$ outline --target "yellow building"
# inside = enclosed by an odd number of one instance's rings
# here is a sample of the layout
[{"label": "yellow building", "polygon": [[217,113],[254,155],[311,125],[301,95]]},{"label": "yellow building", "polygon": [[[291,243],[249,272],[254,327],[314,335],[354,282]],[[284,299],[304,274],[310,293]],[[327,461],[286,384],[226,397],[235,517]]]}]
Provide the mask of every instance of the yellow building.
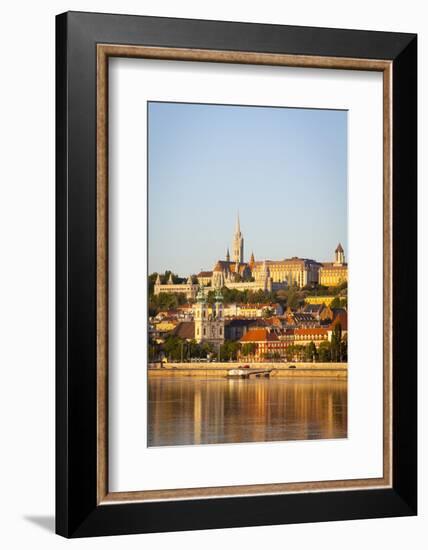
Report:
[{"label": "yellow building", "polygon": [[309,296],[305,298],[305,302],[308,304],[315,305],[319,305],[324,304],[328,307],[334,299],[336,297],[332,296]]},{"label": "yellow building", "polygon": [[335,251],[335,262],[327,263],[323,263],[319,271],[319,284],[327,287],[340,285],[348,280],[348,266],[345,260],[344,251],[340,243],[339,244]]},{"label": "yellow building", "polygon": [[293,258],[281,260],[267,260],[264,262],[255,261],[252,257],[253,263],[252,274],[256,278],[262,269],[264,263],[268,266],[273,283],[281,283],[287,286],[297,286],[301,288],[309,284],[318,283],[318,275],[321,264],[313,260],[303,258],[293,257]]},{"label": "yellow building", "polygon": [[[309,284],[318,283],[318,272],[321,264],[313,260],[295,257],[278,261],[272,260],[255,261],[253,252],[248,263],[244,261],[244,238],[240,228],[240,221],[238,216],[232,245],[233,255],[232,260],[227,248],[226,259],[217,261],[212,271],[211,286],[215,288],[225,287],[241,291],[274,291],[296,285],[301,288]],[[201,272],[198,276],[198,283],[203,284],[208,283],[210,272]]]},{"label": "yellow building", "polygon": [[163,320],[161,321],[155,325],[157,331],[162,332],[168,332],[174,330],[177,324],[177,321],[169,320]]},{"label": "yellow building", "polygon": [[199,285],[203,285],[204,287],[211,286],[213,272],[211,271],[201,271],[201,272],[197,274],[196,278]]}]

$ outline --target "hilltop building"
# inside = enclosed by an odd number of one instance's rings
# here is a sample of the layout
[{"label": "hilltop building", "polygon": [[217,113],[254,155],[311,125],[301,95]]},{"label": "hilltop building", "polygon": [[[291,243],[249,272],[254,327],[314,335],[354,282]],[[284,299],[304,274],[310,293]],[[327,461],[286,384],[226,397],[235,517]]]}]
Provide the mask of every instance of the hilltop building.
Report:
[{"label": "hilltop building", "polygon": [[339,243],[335,251],[335,262],[323,263],[319,273],[319,284],[326,286],[338,286],[347,281],[348,279],[348,266],[345,260],[345,254],[342,245]]},{"label": "hilltop building", "polygon": [[268,266],[273,283],[281,283],[287,286],[296,286],[301,288],[307,285],[318,283],[318,274],[321,264],[311,259],[294,257],[292,258],[277,261],[269,260],[265,260],[265,262],[254,261],[252,272],[254,277],[257,277],[258,273],[264,269],[264,262]]},{"label": "hilltop building", "polygon": [[194,300],[198,291],[199,285],[192,282],[192,278],[190,275],[185,283],[174,283],[171,273],[168,280],[164,285],[161,281],[160,275],[158,274],[155,282],[154,289],[154,294],[157,295],[161,293],[178,294],[186,294],[186,299]]},{"label": "hilltop building", "polygon": [[[240,220],[238,214],[232,241],[232,260],[228,247],[225,259],[219,259],[215,264],[212,271],[201,271],[196,277],[198,284],[194,284],[190,276],[184,284],[174,284],[171,275],[166,284],[162,284],[159,275],[154,286],[154,293],[185,293],[189,299],[194,300],[198,291],[198,285],[219,289],[224,288],[254,292],[261,291],[270,292],[294,286],[300,288],[317,284],[328,286],[337,286],[348,280],[348,271],[343,248],[340,243],[335,251],[335,261],[330,263],[321,263],[312,259],[295,257],[278,260],[265,259],[256,261],[253,251],[249,261],[245,262],[244,251],[244,238],[240,225]],[[317,298],[312,303],[316,303]]]},{"label": "hilltop building", "polygon": [[[229,248],[227,249],[226,260],[217,261],[212,271],[211,286],[216,288],[224,286],[231,289],[255,291],[259,290],[268,291],[277,290],[295,285],[301,287],[318,282],[318,274],[321,264],[313,260],[295,257],[282,260],[264,260],[256,261],[253,251],[248,263],[244,261],[244,237],[241,231],[240,222],[238,214],[233,240],[233,261],[230,260]],[[201,272],[198,282],[207,281],[208,272]]]}]

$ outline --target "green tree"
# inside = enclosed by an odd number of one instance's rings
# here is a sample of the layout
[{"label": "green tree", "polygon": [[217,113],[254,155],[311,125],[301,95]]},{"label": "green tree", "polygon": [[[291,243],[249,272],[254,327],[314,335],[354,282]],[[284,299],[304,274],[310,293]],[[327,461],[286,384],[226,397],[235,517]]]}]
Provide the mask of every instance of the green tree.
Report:
[{"label": "green tree", "polygon": [[326,341],[322,341],[324,342],[321,342],[319,347],[318,350],[318,357],[320,362],[330,362],[331,360],[331,347],[330,342]]},{"label": "green tree", "polygon": [[339,286],[338,284],[337,290],[340,291],[347,290],[348,286],[348,282],[346,281],[342,282]]},{"label": "green tree", "polygon": [[175,336],[171,335],[166,338],[166,339],[163,345],[164,352],[166,356],[169,360],[176,361],[181,360],[182,354],[182,345],[184,345],[183,340]]},{"label": "green tree", "polygon": [[149,361],[153,362],[154,361],[158,361],[160,357],[160,347],[156,342],[150,341],[149,344],[148,349]]},{"label": "green tree", "polygon": [[257,344],[253,342],[248,342],[250,343],[246,343],[241,346],[241,354],[245,357],[247,357],[255,354],[257,348]]},{"label": "green tree", "polygon": [[240,346],[239,342],[229,340],[225,340],[225,342],[221,345],[220,352],[220,360],[225,361],[236,360]]},{"label": "green tree", "polygon": [[298,298],[297,291],[293,288],[289,291],[287,299],[287,307],[293,308],[297,307],[298,303]]},{"label": "green tree", "polygon": [[331,360],[334,362],[341,362],[341,348],[342,334],[342,330],[340,322],[337,322],[334,326],[331,341]]},{"label": "green tree", "polygon": [[200,344],[201,353],[201,357],[204,358],[208,358],[208,357],[213,355],[214,351],[214,349],[213,345],[209,342],[204,342]]},{"label": "green tree", "polygon": [[316,347],[313,341],[311,341],[306,347],[305,345],[304,355],[305,361],[310,362],[311,362],[317,358],[317,352]]},{"label": "green tree", "polygon": [[336,308],[340,308],[342,307],[342,303],[340,297],[336,296],[332,301],[330,305],[330,307],[334,309]]},{"label": "green tree", "polygon": [[179,293],[165,293],[161,292],[160,294],[149,297],[149,315],[154,316],[160,311],[164,310],[175,309],[177,306],[185,304],[187,301],[185,294]]},{"label": "green tree", "polygon": [[347,362],[348,358],[347,355],[348,353],[347,336],[343,334],[342,339],[340,346],[340,351],[341,361],[343,362]]},{"label": "green tree", "polygon": [[300,361],[303,360],[305,352],[305,346],[301,345],[292,345],[287,347],[286,352],[286,358],[288,362],[296,360],[296,361]]},{"label": "green tree", "polygon": [[285,356],[286,354],[286,360],[289,362],[293,360],[294,354],[294,347],[292,344],[290,347],[289,345],[286,349]]}]

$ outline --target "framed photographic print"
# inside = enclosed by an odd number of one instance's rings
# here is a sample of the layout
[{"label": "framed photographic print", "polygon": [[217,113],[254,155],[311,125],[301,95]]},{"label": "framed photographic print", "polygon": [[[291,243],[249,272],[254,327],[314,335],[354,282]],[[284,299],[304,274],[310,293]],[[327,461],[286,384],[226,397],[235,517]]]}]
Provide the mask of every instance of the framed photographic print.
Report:
[{"label": "framed photographic print", "polygon": [[57,18],[57,533],[71,537],[414,515],[417,509],[416,438],[416,35],[407,34],[69,12]]}]

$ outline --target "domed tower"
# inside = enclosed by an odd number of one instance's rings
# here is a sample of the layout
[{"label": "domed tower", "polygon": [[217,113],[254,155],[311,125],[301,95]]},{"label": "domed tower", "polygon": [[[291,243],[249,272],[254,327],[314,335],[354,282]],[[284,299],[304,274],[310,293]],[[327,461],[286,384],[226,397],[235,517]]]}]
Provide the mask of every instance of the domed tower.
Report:
[{"label": "domed tower", "polygon": [[339,243],[335,251],[335,264],[338,265],[343,265],[345,262],[345,257],[343,248],[341,244],[342,243]]},{"label": "domed tower", "polygon": [[200,343],[207,335],[208,313],[208,307],[204,287],[203,285],[200,285],[198,292],[196,296],[196,302],[193,306],[193,312],[195,328],[195,338],[196,342]]},{"label": "domed tower", "polygon": [[195,330],[195,339],[197,343],[208,342],[212,344],[217,352],[224,341],[224,330],[223,297],[219,288],[215,294],[215,303],[213,306],[213,314],[209,316],[209,309],[206,298],[204,287],[201,285],[196,297],[196,302],[193,307]]},{"label": "domed tower", "polygon": [[215,288],[222,288],[224,285],[224,278],[225,280],[223,268],[221,263],[217,262],[215,266],[214,266],[212,278],[212,286]]},{"label": "domed tower", "polygon": [[224,326],[223,303],[223,297],[220,289],[218,289],[215,294],[215,303],[213,309],[213,319],[209,323],[209,340],[213,345],[217,352],[219,352],[221,346],[224,342],[225,337],[224,334]]},{"label": "domed tower", "polygon": [[233,262],[244,263],[244,239],[242,234],[240,230],[240,223],[239,214],[238,212],[234,236],[233,241]]},{"label": "domed tower", "polygon": [[215,294],[215,302],[214,309],[215,319],[218,321],[223,321],[223,296],[220,289],[217,289],[216,293]]}]

